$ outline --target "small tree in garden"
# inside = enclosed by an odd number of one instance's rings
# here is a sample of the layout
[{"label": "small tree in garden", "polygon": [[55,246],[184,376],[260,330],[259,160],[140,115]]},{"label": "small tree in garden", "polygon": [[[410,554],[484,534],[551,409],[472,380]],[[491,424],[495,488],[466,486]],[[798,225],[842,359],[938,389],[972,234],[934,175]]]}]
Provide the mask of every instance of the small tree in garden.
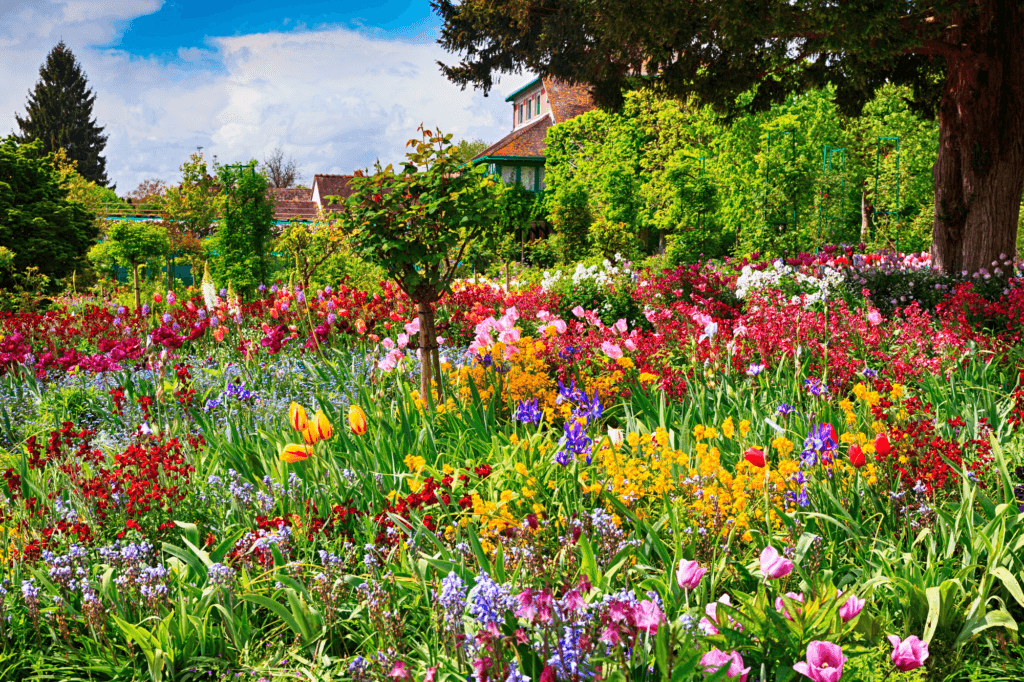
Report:
[{"label": "small tree in garden", "polygon": [[258,163],[254,160],[244,165],[223,166],[218,169],[218,182],[221,188],[218,204],[222,218],[216,237],[216,243],[219,254],[218,275],[224,279],[233,283],[237,290],[250,295],[259,285],[269,279],[268,251],[271,243],[273,220],[273,201],[269,194],[266,177],[256,171]]},{"label": "small tree in garden", "polygon": [[275,244],[276,248],[290,253],[294,258],[296,273],[301,280],[304,289],[309,289],[311,280],[318,270],[332,258],[344,252],[345,248],[344,235],[333,223],[323,219],[319,219],[311,224],[300,222],[293,223],[287,227]]},{"label": "small tree in garden", "polygon": [[138,267],[147,260],[164,257],[170,248],[166,230],[161,226],[146,222],[121,221],[112,224],[108,231],[108,239],[114,246],[113,252],[121,260],[130,266],[133,274],[134,298],[136,308],[141,307]]},{"label": "small tree in garden", "polygon": [[411,148],[398,174],[390,164],[382,169],[378,161],[373,176],[357,172],[350,184],[354,191],[347,201],[350,237],[354,250],[367,260],[382,265],[396,283],[417,305],[421,367],[421,396],[428,405],[431,400],[431,365],[437,367],[436,380],[440,381],[433,306],[450,287],[458,265],[470,243],[493,232],[497,226],[497,205],[502,189],[482,165],[474,168],[462,168],[450,135],[421,128],[421,139],[408,141]]}]

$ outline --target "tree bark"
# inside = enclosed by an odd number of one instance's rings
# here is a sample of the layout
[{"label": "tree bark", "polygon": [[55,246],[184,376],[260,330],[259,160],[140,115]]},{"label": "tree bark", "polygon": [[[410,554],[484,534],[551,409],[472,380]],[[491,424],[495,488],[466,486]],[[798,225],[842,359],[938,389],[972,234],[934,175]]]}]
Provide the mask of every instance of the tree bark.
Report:
[{"label": "tree bark", "polygon": [[869,244],[871,240],[872,220],[873,207],[867,199],[868,189],[867,181],[862,188],[861,205],[861,218],[860,241],[865,244]]},{"label": "tree bark", "polygon": [[434,312],[430,303],[421,301],[417,303],[417,309],[419,325],[419,357],[421,365],[420,380],[420,397],[427,410],[433,410],[432,383],[432,353],[436,344],[436,336],[434,330]]},{"label": "tree bark", "polygon": [[954,30],[950,42],[960,47],[946,57],[946,78],[940,110],[940,137],[938,157],[933,171],[935,182],[935,217],[931,250],[933,266],[948,273],[993,268],[992,263],[1013,257],[1024,181],[1024,11],[1016,0],[989,0],[978,21]]},{"label": "tree bark", "polygon": [[136,309],[142,308],[141,307],[140,289],[138,271],[138,264],[132,262],[134,290],[134,300]]}]

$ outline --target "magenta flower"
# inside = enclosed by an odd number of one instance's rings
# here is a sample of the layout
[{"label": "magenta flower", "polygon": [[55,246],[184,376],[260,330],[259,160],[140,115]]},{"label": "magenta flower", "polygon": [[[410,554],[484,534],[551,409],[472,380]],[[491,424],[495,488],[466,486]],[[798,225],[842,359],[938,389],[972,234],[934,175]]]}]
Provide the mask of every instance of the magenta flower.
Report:
[{"label": "magenta flower", "polygon": [[706,616],[701,619],[698,625],[704,634],[709,635],[719,635],[717,615],[717,609],[719,602],[731,606],[731,598],[728,594],[724,594],[715,602],[711,602],[705,606],[705,610]]},{"label": "magenta flower", "polygon": [[707,676],[715,673],[722,669],[725,665],[729,666],[727,674],[727,679],[739,678],[739,682],[746,682],[750,667],[743,668],[743,660],[740,654],[734,650],[728,654],[716,648],[703,655],[700,661],[700,665],[704,668],[703,673]]},{"label": "magenta flower", "polygon": [[894,648],[891,658],[896,668],[901,671],[909,671],[922,666],[929,655],[928,644],[913,635],[904,640],[895,635],[889,635],[888,639]]},{"label": "magenta flower", "polygon": [[793,667],[797,672],[809,678],[815,682],[838,682],[842,675],[843,665],[848,659],[843,654],[840,646],[826,641],[813,641],[808,645],[807,654],[807,660],[796,663]]},{"label": "magenta flower", "polygon": [[587,604],[580,594],[578,590],[574,589],[566,594],[563,601],[564,606],[571,611],[578,611],[586,608]]},{"label": "magenta flower", "polygon": [[760,568],[763,575],[769,579],[776,579],[784,577],[788,575],[793,571],[794,565],[791,561],[781,556],[774,547],[768,546],[760,553]]},{"label": "magenta flower", "polygon": [[848,622],[859,615],[865,605],[866,601],[864,599],[860,599],[855,595],[851,595],[849,599],[840,607],[839,614],[844,622]]},{"label": "magenta flower", "polygon": [[[781,596],[776,598],[775,605],[776,610],[782,612],[787,620],[794,620],[788,612],[785,607],[785,602]],[[802,603],[804,602],[804,597],[801,593],[787,592],[786,596],[795,601]]]},{"label": "magenta flower", "polygon": [[532,622],[537,614],[537,610],[534,604],[533,595],[533,590],[530,588],[526,588],[517,597],[519,607],[515,614],[518,617],[522,617]]},{"label": "magenta flower", "polygon": [[676,574],[677,582],[682,589],[693,589],[697,588],[703,576],[707,571],[707,569],[699,566],[698,561],[690,561],[685,559],[680,561]]},{"label": "magenta flower", "polygon": [[656,634],[658,627],[664,619],[664,615],[656,603],[650,600],[642,600],[635,609],[634,614],[636,621],[636,625],[639,630],[645,632],[650,635]]},{"label": "magenta flower", "polygon": [[411,671],[406,666],[405,662],[399,660],[394,662],[393,667],[389,675],[392,679],[403,680],[412,679]]}]

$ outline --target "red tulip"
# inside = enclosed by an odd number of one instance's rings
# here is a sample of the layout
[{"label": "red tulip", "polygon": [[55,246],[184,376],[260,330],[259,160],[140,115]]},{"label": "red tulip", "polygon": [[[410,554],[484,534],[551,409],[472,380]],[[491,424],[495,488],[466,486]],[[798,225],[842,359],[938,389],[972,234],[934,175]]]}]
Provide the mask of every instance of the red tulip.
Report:
[{"label": "red tulip", "polygon": [[866,465],[866,458],[862,449],[858,444],[854,443],[849,447],[849,459],[851,464],[856,468],[860,468]]},{"label": "red tulip", "polygon": [[759,468],[764,468],[766,464],[764,453],[759,448],[751,447],[744,452],[744,459],[752,465]]},{"label": "red tulip", "polygon": [[874,446],[877,453],[882,456],[886,456],[891,452],[891,447],[888,439],[886,435],[884,433],[876,435],[874,442]]},{"label": "red tulip", "polygon": [[153,299],[155,303],[161,303],[163,299],[162,298],[161,294],[157,293],[153,294]]},{"label": "red tulip", "polygon": [[830,423],[827,424],[829,430],[829,434],[832,441],[837,444],[839,443],[839,439],[835,427]]}]

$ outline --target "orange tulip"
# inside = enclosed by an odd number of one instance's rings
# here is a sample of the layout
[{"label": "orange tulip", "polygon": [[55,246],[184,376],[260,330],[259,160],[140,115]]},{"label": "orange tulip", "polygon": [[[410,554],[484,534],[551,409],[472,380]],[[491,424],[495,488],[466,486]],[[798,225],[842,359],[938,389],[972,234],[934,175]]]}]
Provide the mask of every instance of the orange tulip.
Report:
[{"label": "orange tulip", "polygon": [[293,463],[305,460],[312,455],[311,449],[307,446],[299,444],[287,444],[279,456],[281,460],[288,463]]},{"label": "orange tulip", "polygon": [[318,436],[320,440],[329,440],[333,435],[333,426],[322,411],[318,410],[311,421],[311,428],[315,428]]},{"label": "orange tulip", "polygon": [[302,406],[295,402],[291,402],[289,409],[289,422],[294,430],[301,432],[307,428],[308,422],[307,414]]},{"label": "orange tulip", "polygon": [[365,412],[357,405],[351,405],[348,413],[349,425],[352,432],[357,435],[362,435],[366,433],[367,429],[367,420]]},{"label": "orange tulip", "polygon": [[225,327],[221,326],[214,330],[213,335],[218,342],[222,342],[225,337],[226,331]]}]

